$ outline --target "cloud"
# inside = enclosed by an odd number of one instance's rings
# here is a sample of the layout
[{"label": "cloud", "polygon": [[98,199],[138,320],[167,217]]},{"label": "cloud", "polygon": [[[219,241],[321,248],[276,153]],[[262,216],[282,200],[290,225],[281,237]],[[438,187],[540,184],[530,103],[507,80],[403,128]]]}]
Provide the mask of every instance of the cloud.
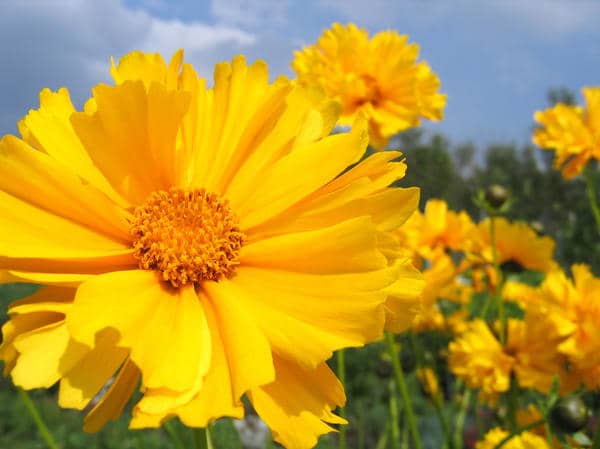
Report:
[{"label": "cloud", "polygon": [[109,80],[108,67],[110,56],[118,57],[135,49],[161,52],[167,59],[177,48],[185,48],[187,60],[199,66],[199,72],[209,76],[216,61],[227,59],[256,43],[255,35],[231,25],[213,25],[197,22],[186,22],[155,17],[146,11],[129,9],[118,0],[91,1],[69,0],[50,2],[39,0],[3,0],[0,18],[0,57],[3,62],[3,74],[0,80],[0,132],[15,132],[17,122],[28,110],[38,106],[37,94],[42,88],[67,86],[77,104],[81,105],[87,96],[91,87],[99,82]]}]

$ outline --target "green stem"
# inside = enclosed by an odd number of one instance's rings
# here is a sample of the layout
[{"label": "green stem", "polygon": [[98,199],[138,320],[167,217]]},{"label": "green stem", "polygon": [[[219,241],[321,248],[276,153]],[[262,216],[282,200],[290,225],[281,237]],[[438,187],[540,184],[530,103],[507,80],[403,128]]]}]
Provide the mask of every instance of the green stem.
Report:
[{"label": "green stem", "polygon": [[390,417],[391,449],[399,449],[400,441],[399,417],[398,412],[398,406],[397,402],[396,393],[393,380],[390,380],[388,385],[389,391],[389,409]]},{"label": "green stem", "polygon": [[194,429],[194,437],[195,445],[196,449],[214,449],[211,438],[210,433],[209,427],[204,428],[198,428]]},{"label": "green stem", "polygon": [[492,260],[496,278],[496,285],[493,293],[498,305],[498,312],[500,324],[500,342],[503,346],[506,341],[507,322],[504,305],[504,301],[500,293],[502,282],[502,273],[499,264],[496,244],[495,221],[495,217],[493,214],[490,218],[490,242],[492,253]]},{"label": "green stem", "polygon": [[[439,392],[430,392],[433,404],[437,414],[439,422],[445,437],[447,448],[453,449],[453,444],[449,424],[443,409],[443,401]],[[425,365],[423,351],[421,346],[418,341],[414,332],[409,333],[412,350],[416,354],[417,366],[418,369],[423,369]]]},{"label": "green stem", "polygon": [[469,407],[471,400],[472,391],[467,387],[465,387],[460,407],[459,412],[456,419],[456,426],[454,430],[454,449],[462,449],[464,443],[463,434],[464,424],[466,416],[467,411]]},{"label": "green stem", "polygon": [[135,431],[136,444],[138,449],[145,449],[145,446],[141,431]]},{"label": "green stem", "polygon": [[600,449],[600,423],[598,422],[596,422],[596,428],[594,437],[591,449]]},{"label": "green stem", "polygon": [[596,196],[595,181],[594,177],[596,172],[589,166],[585,171],[585,175],[587,191],[588,198],[591,210],[595,220],[598,232],[600,233],[600,209],[597,202]]},{"label": "green stem", "polygon": [[528,430],[539,426],[545,423],[545,419],[538,420],[518,428],[512,432],[506,437],[499,442],[493,449],[500,449],[503,445],[509,441],[514,437],[521,434],[523,432]]},{"label": "green stem", "polygon": [[390,430],[390,419],[388,418],[383,432],[377,442],[375,446],[375,449],[385,449],[387,446],[388,434]]},{"label": "green stem", "polygon": [[51,434],[48,428],[44,422],[40,414],[35,405],[29,396],[27,392],[19,388],[18,390],[19,396],[26,408],[31,417],[35,423],[39,432],[49,449],[58,449],[58,446]]},{"label": "green stem", "polygon": [[510,386],[507,398],[507,410],[508,416],[507,416],[509,428],[510,431],[514,431],[517,427],[516,417],[516,413],[519,407],[519,389],[517,381],[515,377],[511,375]]},{"label": "green stem", "polygon": [[[345,380],[346,376],[345,361],[345,354],[344,349],[340,349],[337,353],[336,359],[337,363],[337,375],[342,385],[345,389],[346,384]],[[346,426],[342,425],[339,430],[338,439],[338,445],[339,449],[346,449],[347,445],[346,436]],[[346,419],[346,411],[345,407],[340,407],[339,414],[341,418]]]},{"label": "green stem", "polygon": [[404,377],[403,371],[400,362],[395,346],[394,337],[392,333],[386,331],[385,336],[388,349],[392,362],[395,377],[398,389],[400,393],[405,413],[414,444],[416,449],[421,449],[423,448],[418,430],[412,405]]},{"label": "green stem", "polygon": [[163,426],[165,430],[168,434],[172,442],[177,449],[185,449],[185,445],[181,439],[177,431],[174,427],[172,421],[168,421],[163,424]]}]

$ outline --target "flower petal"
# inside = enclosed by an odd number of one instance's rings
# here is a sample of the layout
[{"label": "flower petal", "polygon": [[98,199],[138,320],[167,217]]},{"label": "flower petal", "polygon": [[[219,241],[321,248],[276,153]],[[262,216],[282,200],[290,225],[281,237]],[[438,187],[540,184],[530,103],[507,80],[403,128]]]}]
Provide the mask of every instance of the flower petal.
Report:
[{"label": "flower petal", "polygon": [[259,415],[273,432],[274,439],[286,447],[292,447],[298,449],[308,449],[315,446],[319,436],[336,430],[325,423],[345,424],[347,422],[330,412],[337,406],[343,406],[345,402],[344,388],[329,368],[324,363],[311,370],[279,358],[275,358],[277,380],[269,385],[252,389],[250,396],[253,405]]},{"label": "flower petal", "polygon": [[240,262],[246,266],[268,267],[287,270],[323,274],[368,271],[387,267],[387,261],[384,255],[377,250],[377,234],[370,217],[364,216],[345,221],[326,228],[277,236],[256,241],[243,247],[240,256]]},{"label": "flower petal", "polygon": [[83,113],[74,113],[71,118],[74,128],[93,160],[114,188],[132,203],[141,204],[152,191],[166,189],[175,184],[174,161],[176,138],[178,130],[189,103],[189,93],[180,91],[168,91],[162,84],[152,83],[147,91],[142,81],[127,81],[115,87],[100,85],[94,89],[94,98],[97,104],[97,109],[93,114]]},{"label": "flower petal", "polygon": [[84,431],[92,433],[99,431],[109,420],[116,420],[129,400],[135,389],[140,377],[140,371],[131,360],[128,360],[121,369],[115,379],[106,393],[85,418],[83,427]]},{"label": "flower petal", "polygon": [[[211,335],[212,346],[210,367],[203,382],[202,387],[192,399],[182,403],[179,398],[165,391],[147,390],[142,399],[135,407],[130,427],[134,428],[157,427],[172,415],[177,415],[184,424],[190,427],[205,427],[212,421],[220,417],[225,416],[240,418],[244,416],[244,409],[238,397],[233,395],[229,364],[227,359],[223,342],[213,309],[206,298],[204,302],[207,320]],[[177,405],[178,401],[179,405],[169,410],[165,410],[165,405]]]},{"label": "flower petal", "polygon": [[235,278],[230,283],[236,287],[231,289],[231,295],[235,295],[237,305],[247,313],[247,319],[257,323],[277,354],[293,359],[298,363],[313,367],[329,358],[335,350],[345,347],[357,347],[381,337],[384,319],[383,303],[386,298],[385,288],[395,281],[397,269],[387,268],[374,272],[334,275],[315,275],[246,267],[240,267]]},{"label": "flower petal", "polygon": [[239,295],[243,293],[233,281],[225,279],[218,282],[206,282],[202,284],[202,288],[209,298],[214,311],[217,323],[224,345],[230,372],[234,398],[238,398],[248,390],[256,386],[272,382],[275,378],[270,345],[253,314],[239,300]]},{"label": "flower petal", "polygon": [[117,346],[131,349],[131,359],[141,369],[144,388],[165,388],[178,391],[185,391],[193,387],[198,376],[205,375],[210,359],[210,338],[203,310],[193,287],[189,286],[174,290],[158,280],[157,273],[151,271],[134,270],[103,274],[83,283],[78,289],[73,307],[67,318],[67,323],[73,338],[92,347],[99,331],[110,329],[118,334]]}]

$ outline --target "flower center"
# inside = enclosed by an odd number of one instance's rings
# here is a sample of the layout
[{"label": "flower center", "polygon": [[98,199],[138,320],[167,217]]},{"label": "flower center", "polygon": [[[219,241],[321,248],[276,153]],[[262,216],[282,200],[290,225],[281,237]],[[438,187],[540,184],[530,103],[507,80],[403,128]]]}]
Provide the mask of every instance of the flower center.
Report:
[{"label": "flower center", "polygon": [[186,191],[174,188],[167,191],[153,192],[145,203],[135,209],[130,231],[133,237],[134,258],[138,259],[140,269],[160,271],[163,279],[176,287],[208,280],[216,281],[232,276],[238,263],[239,252],[245,240],[244,234],[240,231],[237,218],[230,209],[227,202],[215,194],[201,189]]}]

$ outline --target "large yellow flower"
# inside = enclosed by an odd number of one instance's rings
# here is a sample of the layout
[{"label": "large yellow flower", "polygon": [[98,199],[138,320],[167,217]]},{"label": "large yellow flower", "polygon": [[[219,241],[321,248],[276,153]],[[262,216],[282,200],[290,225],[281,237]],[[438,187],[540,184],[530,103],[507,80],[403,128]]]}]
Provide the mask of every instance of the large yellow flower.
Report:
[{"label": "large yellow flower", "polygon": [[387,316],[388,327],[398,329],[410,325],[423,281],[407,260],[400,259],[398,243],[391,233],[417,208],[418,189],[387,188],[406,171],[396,152],[379,153],[345,171],[361,159],[368,142],[366,123],[359,118],[351,132],[327,136],[337,121],[338,108],[310,89],[294,85],[284,78],[269,84],[266,64],[260,61],[248,66],[242,56],[216,66],[214,85],[210,90],[178,51],[167,66],[159,55],[132,52],[111,69],[116,86],[97,85],[83,112],[75,112],[66,89],[42,91],[40,109],[31,111],[20,124],[22,139],[7,135],[0,143],[0,268],[3,282],[18,280],[49,285],[10,306],[11,319],[3,328],[2,358],[15,383],[25,388],[48,387],[60,380],[59,404],[82,410],[116,372],[110,389],[86,418],[85,428],[92,431],[118,416],[141,378],[142,399],[135,407],[132,427],[157,426],[174,415],[188,425],[201,427],[221,416],[242,416],[241,396],[247,394],[259,414],[272,429],[276,439],[288,447],[305,448],[315,445],[318,435],[332,430],[329,423],[343,423],[331,410],[345,402],[343,388],[324,362],[339,348],[362,345],[380,337]]},{"label": "large yellow flower", "polygon": [[408,44],[408,37],[393,31],[380,32],[369,39],[367,31],[352,24],[344,25],[337,23],[322,34],[316,44],[296,52],[292,65],[301,83],[321,86],[329,97],[337,99],[343,106],[340,124],[350,125],[359,113],[366,113],[369,118],[369,128],[372,145],[376,148],[384,148],[389,137],[396,133],[419,125],[421,117],[431,120],[440,120],[447,96],[439,93],[440,81],[425,62],[417,62],[419,47],[414,43]]},{"label": "large yellow flower", "polygon": [[581,89],[586,103],[585,111],[581,106],[572,106],[560,103],[544,111],[537,111],[534,116],[535,120],[542,126],[534,131],[533,142],[544,149],[554,150],[556,154],[554,165],[557,169],[562,168],[563,177],[569,179],[579,175],[590,159],[600,159],[600,87],[588,87]]}]

